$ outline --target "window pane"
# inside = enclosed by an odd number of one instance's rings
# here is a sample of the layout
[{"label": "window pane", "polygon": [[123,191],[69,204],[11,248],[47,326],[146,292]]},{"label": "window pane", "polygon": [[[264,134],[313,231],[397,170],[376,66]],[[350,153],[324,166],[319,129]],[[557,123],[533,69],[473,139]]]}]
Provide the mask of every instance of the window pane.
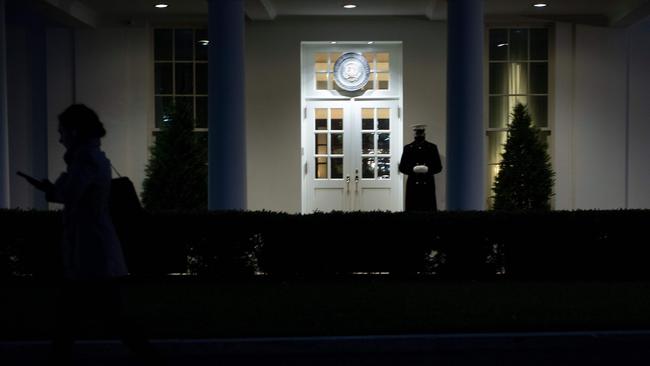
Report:
[{"label": "window pane", "polygon": [[491,29],[489,35],[490,40],[489,59],[492,60],[507,60],[508,48],[508,33],[506,29]]},{"label": "window pane", "polygon": [[319,90],[327,90],[328,88],[328,74],[326,73],[320,73],[316,74],[316,89]]},{"label": "window pane", "polygon": [[343,177],[343,158],[331,158],[331,167],[332,169],[331,174],[331,178],[334,179],[342,179]]},{"label": "window pane", "polygon": [[518,103],[523,105],[526,106],[528,105],[528,97],[526,96],[509,96],[508,99],[509,99],[508,120],[510,123],[512,120],[512,113],[514,109],[514,108]]},{"label": "window pane", "polygon": [[316,158],[315,159],[315,178],[318,179],[327,179],[327,158],[325,157],[318,157]]},{"label": "window pane", "polygon": [[531,116],[532,122],[538,127],[548,127],[548,109],[547,96],[530,96],[529,99],[528,109]]},{"label": "window pane", "polygon": [[175,60],[187,60],[189,61],[193,59],[193,29],[175,29]]},{"label": "window pane", "polygon": [[176,94],[184,94],[186,95],[194,93],[193,82],[193,63],[176,63],[175,68],[176,76],[175,74],[176,88]]},{"label": "window pane", "polygon": [[390,134],[388,133],[380,133],[378,134],[377,147],[377,153],[380,154],[390,154]]},{"label": "window pane", "polygon": [[501,155],[504,150],[504,145],[506,141],[507,135],[507,131],[492,131],[488,133],[489,140],[488,143],[488,163],[491,164],[499,163],[501,160]]},{"label": "window pane", "polygon": [[528,63],[510,63],[509,66],[510,70],[509,81],[508,94],[528,94]]},{"label": "window pane", "polygon": [[377,60],[377,62],[382,63],[387,63],[389,62],[390,54],[387,52],[381,52],[376,54]]},{"label": "window pane", "polygon": [[362,136],[362,153],[365,154],[370,154],[374,152],[374,133],[363,133]]},{"label": "window pane", "polygon": [[206,41],[208,41],[208,34],[207,29],[197,29],[195,35],[195,60],[208,61],[208,49],[209,47]]},{"label": "window pane", "polygon": [[376,71],[380,72],[385,71],[383,72],[388,72],[390,69],[389,57],[389,53],[383,52],[381,53],[377,53],[377,64]]},{"label": "window pane", "polygon": [[376,127],[380,130],[389,130],[390,128],[390,109],[388,108],[379,108],[381,109],[377,109],[377,117],[378,127]]},{"label": "window pane", "polygon": [[208,97],[196,97],[196,128],[208,128]]},{"label": "window pane", "polygon": [[489,94],[507,94],[508,90],[508,75],[507,70],[508,64],[504,63],[490,63],[489,68],[489,81],[490,87]]},{"label": "window pane", "polygon": [[377,75],[375,72],[371,72],[369,76],[369,78],[367,82],[362,88],[363,91],[371,90],[375,89],[375,86]]},{"label": "window pane", "polygon": [[508,97],[502,96],[489,96],[490,103],[489,108],[489,128],[505,128],[508,122]]},{"label": "window pane", "polygon": [[208,63],[196,63],[196,94],[208,94]]},{"label": "window pane", "polygon": [[154,32],[154,56],[155,60],[172,60],[172,51],[173,47],[172,40],[172,29],[156,29]]},{"label": "window pane", "polygon": [[318,72],[325,72],[325,73],[329,70],[328,67],[328,54],[326,53],[317,53],[315,56],[315,71]]},{"label": "window pane", "polygon": [[367,61],[371,68],[374,63],[376,55],[374,54],[376,53],[369,52],[365,52],[367,53],[363,53],[363,55]]},{"label": "window pane", "polygon": [[173,94],[173,76],[172,63],[155,63],[155,94]]},{"label": "window pane", "polygon": [[510,52],[510,60],[528,60],[528,29],[511,29],[510,32],[509,46]]},{"label": "window pane", "polygon": [[314,59],[315,63],[327,63],[328,59],[328,54],[326,53],[316,53]]},{"label": "window pane", "polygon": [[362,178],[370,179],[374,179],[375,158],[362,158]]},{"label": "window pane", "polygon": [[540,28],[538,29],[530,29],[530,60],[548,60],[548,30],[545,28]]},{"label": "window pane", "polygon": [[362,129],[365,130],[374,130],[374,109],[370,108],[363,108],[362,111]]},{"label": "window pane", "polygon": [[339,109],[338,108],[334,109],[331,109],[331,130],[343,130],[343,109]]},{"label": "window pane", "polygon": [[343,148],[343,134],[341,133],[335,133],[331,134],[331,143],[332,145],[331,154],[342,154],[344,153]]},{"label": "window pane", "polygon": [[342,53],[340,52],[334,52],[329,54],[329,61],[330,59],[329,66],[329,71],[332,72],[333,72],[334,66],[335,63]]},{"label": "window pane", "polygon": [[378,89],[383,90],[388,90],[389,88],[389,84],[390,74],[388,73],[378,73],[377,75]]},{"label": "window pane", "polygon": [[170,121],[168,113],[173,105],[173,97],[163,97],[157,96],[159,97],[155,97],[155,128],[161,128],[163,124]]},{"label": "window pane", "polygon": [[328,140],[327,142],[328,135],[325,133],[317,133],[319,134],[315,134],[315,154],[328,154]]},{"label": "window pane", "polygon": [[533,94],[546,94],[548,91],[548,64],[545,62],[534,62],[530,64],[530,92]]},{"label": "window pane", "polygon": [[316,109],[315,110],[315,130],[327,130],[328,128],[327,123],[328,113],[327,109],[322,108],[318,108]]},{"label": "window pane", "polygon": [[188,113],[194,120],[194,98],[192,97],[176,97],[175,100],[175,109],[181,113]]},{"label": "window pane", "polygon": [[376,68],[375,71],[380,72],[388,72],[389,70],[389,63],[385,62],[379,62],[376,64]]},{"label": "window pane", "polygon": [[381,157],[377,159],[378,177],[380,179],[390,179],[390,158],[388,157]]}]

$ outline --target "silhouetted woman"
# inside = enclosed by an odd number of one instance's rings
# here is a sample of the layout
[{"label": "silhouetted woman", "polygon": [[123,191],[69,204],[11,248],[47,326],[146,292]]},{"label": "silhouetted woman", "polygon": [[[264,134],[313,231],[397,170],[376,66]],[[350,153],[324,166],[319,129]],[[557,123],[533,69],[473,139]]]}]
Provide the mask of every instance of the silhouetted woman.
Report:
[{"label": "silhouetted woman", "polygon": [[72,348],[81,315],[104,320],[107,329],[118,332],[126,345],[139,355],[148,358],[153,354],[147,339],[135,335],[124,318],[120,280],[128,274],[121,246],[109,214],[109,198],[111,183],[111,165],[105,154],[100,148],[100,140],[106,132],[96,113],[83,104],[73,104],[59,115],[60,142],[66,147],[64,158],[66,169],[53,184],[43,180],[47,200],[64,204],[64,236],[62,246],[64,283],[58,307],[57,330],[53,343],[53,360],[58,363],[71,361]]}]

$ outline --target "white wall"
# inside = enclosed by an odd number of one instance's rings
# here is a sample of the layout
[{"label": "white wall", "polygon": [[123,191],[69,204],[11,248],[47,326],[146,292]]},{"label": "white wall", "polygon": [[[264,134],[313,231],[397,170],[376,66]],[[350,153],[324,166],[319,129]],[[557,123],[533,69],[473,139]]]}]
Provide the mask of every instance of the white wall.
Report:
[{"label": "white wall", "polygon": [[556,209],[591,209],[650,208],[650,172],[647,161],[650,151],[647,142],[650,138],[650,127],[648,121],[650,113],[650,74],[648,67],[650,60],[650,25],[647,21],[629,29],[608,28],[579,25],[557,24],[555,28],[555,72],[553,80],[555,93],[554,104],[554,167],[557,173],[555,205]]},{"label": "white wall", "polygon": [[625,207],[626,161],[625,147],[626,143],[626,55],[627,47],[626,30],[585,26],[577,26],[576,33],[574,75],[575,79],[574,116],[574,131],[573,138],[575,157],[575,200],[576,208],[587,209],[609,209]]},{"label": "white wall", "polygon": [[120,173],[131,178],[140,193],[148,156],[149,123],[153,118],[152,113],[153,87],[152,76],[153,70],[152,43],[149,27],[124,27],[77,30],[75,35],[76,63],[76,102],[85,104],[97,112],[107,131],[107,135],[102,142],[104,150],[114,166]]},{"label": "white wall", "polygon": [[23,179],[14,174],[18,170],[42,179],[47,176],[47,165],[46,106],[47,95],[44,90],[46,83],[46,56],[45,51],[46,35],[42,20],[28,11],[19,10],[8,18],[12,20],[7,24],[7,106],[9,136],[10,206],[16,208],[47,208],[44,194],[36,190]]},{"label": "white wall", "polygon": [[[301,101],[300,78],[300,41],[361,41],[366,40],[403,42],[404,142],[411,141],[412,135],[409,126],[414,123],[429,123],[428,139],[437,144],[445,165],[446,104],[446,24],[413,18],[282,18],[269,22],[253,22],[246,25],[246,90],[248,186],[248,205],[251,210],[263,209],[290,212],[300,212],[301,207],[300,144]],[[436,177],[439,208],[446,208],[445,193],[445,170]]]},{"label": "white wall", "polygon": [[574,71],[573,67],[574,49],[574,25],[566,23],[557,23],[554,30],[554,40],[550,57],[552,70],[549,74],[553,76],[549,85],[553,101],[550,105],[549,115],[553,116],[553,120],[550,146],[553,168],[556,174],[554,189],[554,208],[560,210],[573,209],[575,205],[575,181],[573,171],[575,163],[573,145],[574,128],[573,124],[574,102]]},{"label": "white wall", "polygon": [[[58,123],[58,115],[75,100],[74,91],[74,32],[67,28],[49,28],[47,34],[47,57],[48,61],[47,70],[47,107],[48,113],[47,117],[48,131],[48,171],[50,180],[54,181],[66,167],[63,160],[64,148],[59,142]],[[51,207],[58,208],[58,204],[53,203]]]},{"label": "white wall", "polygon": [[630,29],[629,86],[629,177],[628,186],[629,208],[650,208],[650,17],[646,21]]}]

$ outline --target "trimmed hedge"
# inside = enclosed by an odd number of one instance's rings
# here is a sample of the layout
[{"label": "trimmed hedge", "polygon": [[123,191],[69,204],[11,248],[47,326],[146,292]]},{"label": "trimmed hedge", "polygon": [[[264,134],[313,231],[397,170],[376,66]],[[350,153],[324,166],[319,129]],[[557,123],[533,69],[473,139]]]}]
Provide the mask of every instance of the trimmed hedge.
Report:
[{"label": "trimmed hedge", "polygon": [[[433,213],[339,212],[304,215],[268,212],[171,212],[145,213],[117,222],[131,274],[145,276],[157,276],[176,272],[212,278],[239,278],[262,274],[281,278],[338,276],[356,273],[388,273],[393,276],[428,276],[452,279],[479,279],[502,278],[548,280],[650,279],[650,266],[646,264],[650,252],[645,227],[650,221],[650,210],[620,210],[616,211],[564,211],[515,213],[507,212],[444,212]],[[61,271],[58,257],[61,235],[61,212],[0,210],[0,277],[7,278],[26,275],[43,278],[53,278]]]}]

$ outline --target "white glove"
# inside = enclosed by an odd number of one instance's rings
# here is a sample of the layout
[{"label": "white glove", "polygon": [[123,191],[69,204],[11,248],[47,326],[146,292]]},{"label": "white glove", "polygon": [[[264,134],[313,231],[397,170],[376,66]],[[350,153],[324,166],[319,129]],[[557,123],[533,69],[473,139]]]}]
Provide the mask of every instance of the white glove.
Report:
[{"label": "white glove", "polygon": [[425,165],[417,165],[413,168],[413,172],[416,173],[423,174],[428,172],[428,167]]}]

